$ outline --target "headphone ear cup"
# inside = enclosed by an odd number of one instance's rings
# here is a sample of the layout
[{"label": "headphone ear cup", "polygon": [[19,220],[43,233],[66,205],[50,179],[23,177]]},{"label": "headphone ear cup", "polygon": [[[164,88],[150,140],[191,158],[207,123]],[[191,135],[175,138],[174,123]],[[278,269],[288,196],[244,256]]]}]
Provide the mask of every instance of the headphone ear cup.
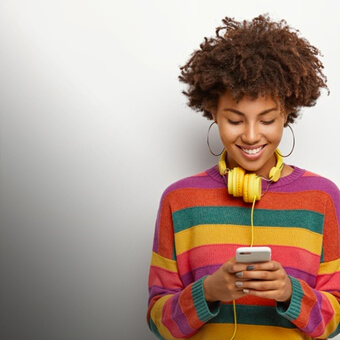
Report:
[{"label": "headphone ear cup", "polygon": [[244,184],[243,197],[244,201],[248,203],[252,203],[256,197],[256,200],[260,200],[261,196],[262,189],[261,188],[261,178],[259,177],[255,174],[246,174],[244,177]]},{"label": "headphone ear cup", "polygon": [[269,179],[274,182],[277,182],[280,178],[282,170],[284,165],[283,163],[283,159],[278,149],[275,152],[275,153],[277,160],[277,164],[270,170],[269,175]]},{"label": "headphone ear cup", "polygon": [[235,197],[242,197],[243,193],[245,170],[244,169],[239,167],[236,167],[229,171],[228,176],[228,193],[231,194]]},{"label": "headphone ear cup", "polygon": [[279,179],[281,175],[281,168],[277,167],[274,167],[270,170],[269,177],[273,182],[277,182]]}]

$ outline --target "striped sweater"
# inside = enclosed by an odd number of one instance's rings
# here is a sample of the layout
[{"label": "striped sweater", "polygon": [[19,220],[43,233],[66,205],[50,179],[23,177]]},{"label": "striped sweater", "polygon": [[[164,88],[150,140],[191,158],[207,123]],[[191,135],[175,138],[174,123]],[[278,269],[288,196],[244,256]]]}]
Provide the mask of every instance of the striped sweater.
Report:
[{"label": "striped sweater", "polygon": [[[267,192],[255,205],[254,218],[255,246],[269,246],[272,250],[272,259],[281,263],[292,281],[292,297],[288,308],[273,300],[247,296],[236,300],[237,324],[236,339],[325,339],[340,333],[340,233],[339,229],[340,207],[340,193],[335,183],[294,166],[294,171],[289,175],[270,185]],[[213,273],[226,261],[235,255],[236,247],[249,245],[251,238],[251,204],[244,203],[242,199],[229,195],[224,181],[215,166],[203,173],[178,181],[167,188],[162,196],[156,224],[149,278],[149,304],[147,319],[151,331],[160,339],[174,339],[183,338],[211,340],[230,339],[234,330],[234,322],[232,302],[217,302],[209,307],[204,297],[203,282],[205,276]],[[263,181],[263,189],[267,184]]]}]

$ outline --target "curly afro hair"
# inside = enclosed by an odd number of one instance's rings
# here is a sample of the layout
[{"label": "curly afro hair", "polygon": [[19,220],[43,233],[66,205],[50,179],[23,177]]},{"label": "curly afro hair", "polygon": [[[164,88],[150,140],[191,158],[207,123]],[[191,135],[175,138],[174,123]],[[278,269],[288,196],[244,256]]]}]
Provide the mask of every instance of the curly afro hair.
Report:
[{"label": "curly afro hair", "polygon": [[213,119],[212,112],[216,109],[219,96],[229,91],[237,102],[245,95],[256,98],[260,95],[270,96],[279,100],[288,116],[287,123],[293,123],[298,116],[300,108],[314,106],[320,94],[321,87],[328,89],[326,84],[327,79],[323,73],[323,64],[319,59],[320,51],[309,43],[306,39],[299,37],[299,31],[289,27],[284,19],[278,22],[272,21],[266,13],[257,17],[250,21],[237,22],[232,18],[227,17],[222,20],[224,25],[216,29],[216,37],[210,38],[205,38],[199,49],[194,51],[187,63],[180,68],[179,80],[187,85],[187,91],[182,91],[188,98],[188,106],[197,111],[201,111],[206,118]]}]

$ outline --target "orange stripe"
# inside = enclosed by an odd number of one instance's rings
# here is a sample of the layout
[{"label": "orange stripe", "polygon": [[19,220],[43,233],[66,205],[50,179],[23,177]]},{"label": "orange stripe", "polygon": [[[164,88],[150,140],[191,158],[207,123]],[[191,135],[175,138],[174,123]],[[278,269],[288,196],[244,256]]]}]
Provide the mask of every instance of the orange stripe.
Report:
[{"label": "orange stripe", "polygon": [[334,260],[339,258],[340,256],[339,242],[335,242],[335,240],[339,240],[340,236],[339,235],[339,230],[337,218],[335,211],[334,203],[329,199],[330,204],[327,205],[325,220],[325,226],[328,226],[324,230],[323,238],[324,250],[324,261],[326,262]]},{"label": "orange stripe", "polygon": [[[179,298],[179,305],[181,306],[182,312],[185,308],[185,313],[184,313],[191,328],[196,329],[200,328],[201,327],[203,323],[198,317],[196,309],[195,309],[191,291],[191,286],[190,289],[186,289],[181,295]],[[187,315],[190,315],[190,318],[187,317]]]},{"label": "orange stripe", "polygon": [[[216,189],[198,189],[187,188],[183,189],[179,189],[172,192],[168,196],[171,201],[171,206],[174,212],[183,209],[196,206],[228,206],[251,207],[248,203],[243,202],[243,200],[229,195],[226,188]],[[304,191],[293,193],[286,193],[268,192],[256,203],[255,208],[270,209],[279,210],[277,209],[288,210],[310,210],[324,214],[324,205],[319,203],[323,200],[327,200],[329,195],[320,191],[314,190],[312,191]]]},{"label": "orange stripe", "polygon": [[149,287],[153,286],[154,285],[162,287],[166,287],[169,289],[181,289],[184,287],[183,286],[179,278],[177,273],[175,273],[162,269],[158,267],[156,268],[152,266],[150,267],[149,282]]},{"label": "orange stripe", "polygon": [[300,281],[304,294],[304,295],[301,302],[301,306],[305,306],[301,309],[299,316],[298,317],[294,322],[295,325],[299,328],[303,328],[308,324],[310,315],[315,303],[316,303],[316,298],[314,293],[310,287],[305,283],[302,281]]},{"label": "orange stripe", "polygon": [[160,213],[159,224],[158,236],[158,240],[163,240],[158,245],[158,249],[157,253],[162,256],[166,258],[172,259],[173,255],[173,248],[174,238],[172,222],[172,217],[170,207],[168,201],[166,197],[162,205],[162,209]]}]

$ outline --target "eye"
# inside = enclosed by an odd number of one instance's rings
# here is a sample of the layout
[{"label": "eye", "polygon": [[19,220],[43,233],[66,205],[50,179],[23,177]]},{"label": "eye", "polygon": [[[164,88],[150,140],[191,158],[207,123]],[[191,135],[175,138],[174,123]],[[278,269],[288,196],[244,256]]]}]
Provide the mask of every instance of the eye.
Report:
[{"label": "eye", "polygon": [[233,125],[238,125],[242,123],[242,121],[236,121],[229,119],[228,118],[228,123],[232,124]]},{"label": "eye", "polygon": [[262,120],[262,124],[267,125],[269,125],[275,122],[275,119],[271,119],[273,120],[263,121]]}]

